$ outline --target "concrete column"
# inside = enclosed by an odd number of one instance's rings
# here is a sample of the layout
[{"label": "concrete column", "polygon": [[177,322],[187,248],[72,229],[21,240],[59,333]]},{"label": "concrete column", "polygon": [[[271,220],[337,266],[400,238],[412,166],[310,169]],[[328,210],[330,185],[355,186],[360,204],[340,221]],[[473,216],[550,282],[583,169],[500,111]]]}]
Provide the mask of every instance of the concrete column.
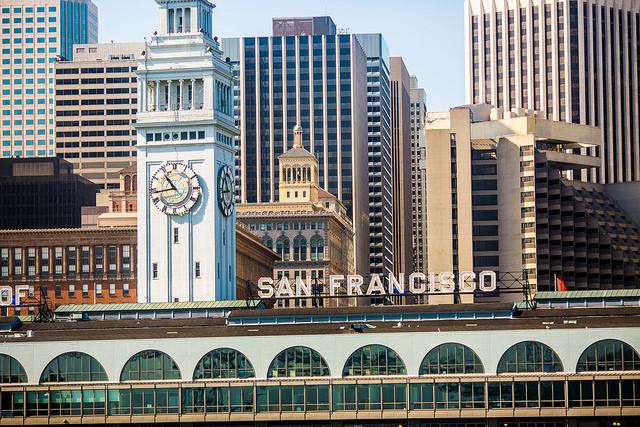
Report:
[{"label": "concrete column", "polygon": [[154,85],[154,106],[153,111],[159,111],[160,105],[160,81],[155,80]]},{"label": "concrete column", "polygon": [[178,109],[181,110],[183,109],[184,101],[183,95],[184,97],[183,86],[184,80],[180,79],[179,82],[179,102]]},{"label": "concrete column", "polygon": [[167,111],[171,111],[172,109],[172,99],[171,92],[172,80],[168,80],[167,83],[167,95],[168,93],[167,100]]},{"label": "concrete column", "polygon": [[196,81],[195,79],[191,79],[191,107],[189,107],[193,110],[195,110],[195,89]]}]

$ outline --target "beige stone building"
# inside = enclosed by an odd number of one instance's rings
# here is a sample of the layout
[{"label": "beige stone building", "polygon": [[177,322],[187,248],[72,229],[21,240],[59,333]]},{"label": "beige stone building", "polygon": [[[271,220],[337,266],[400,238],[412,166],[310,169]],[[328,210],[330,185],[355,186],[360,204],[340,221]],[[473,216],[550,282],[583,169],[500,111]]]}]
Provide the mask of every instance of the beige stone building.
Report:
[{"label": "beige stone building", "polygon": [[[427,149],[428,269],[432,272],[451,271],[455,272],[491,270],[497,272],[499,290],[494,296],[505,302],[522,300],[522,283],[526,280],[533,291],[554,290],[556,279],[563,279],[570,290],[634,288],[638,286],[640,273],[640,235],[637,225],[617,201],[640,191],[638,187],[617,188],[618,194],[599,184],[588,184],[566,178],[571,171],[599,166],[600,158],[568,152],[600,146],[600,130],[594,127],[547,120],[522,110],[506,113],[484,104],[454,108],[447,113],[428,113],[425,128]],[[471,301],[468,294],[463,300]]]},{"label": "beige stone building", "polygon": [[[344,206],[337,198],[320,187],[318,183],[318,159],[303,147],[301,126],[295,126],[293,147],[279,157],[279,202],[273,203],[237,204],[237,219],[242,223],[269,248],[274,250],[281,259],[275,263],[273,275],[277,281],[286,276],[291,282],[298,276],[304,280],[311,279],[315,287],[314,294],[324,295],[328,293],[328,276],[354,274],[355,270],[353,242],[353,228]],[[328,306],[356,305],[354,299],[323,299],[309,298],[297,300],[280,300],[275,303],[280,307],[323,305]]]},{"label": "beige stone building", "polygon": [[112,42],[107,44],[74,45],[74,60],[67,62],[61,61],[56,63],[56,151],[59,156],[74,164],[75,172],[99,185],[103,190],[120,189],[120,170],[136,162],[136,133],[133,128],[137,111],[137,60],[144,49],[144,44],[136,43],[117,44]]}]

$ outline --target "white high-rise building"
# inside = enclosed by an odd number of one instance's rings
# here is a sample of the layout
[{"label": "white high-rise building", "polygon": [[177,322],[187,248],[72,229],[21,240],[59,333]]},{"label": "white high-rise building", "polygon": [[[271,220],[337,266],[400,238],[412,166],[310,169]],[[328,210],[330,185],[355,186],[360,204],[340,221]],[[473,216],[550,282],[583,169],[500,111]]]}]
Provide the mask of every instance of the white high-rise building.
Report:
[{"label": "white high-rise building", "polygon": [[89,0],[1,0],[0,5],[2,44],[0,72],[1,84],[1,140],[0,157],[42,157],[55,155],[55,80],[65,77],[55,75],[54,64],[57,59],[73,60],[72,45],[78,43],[98,43],[98,22],[97,7]]},{"label": "white high-rise building", "polygon": [[223,61],[218,42],[212,35],[212,12],[214,5],[205,0],[180,1],[156,0],[160,8],[160,28],[147,45],[145,55],[138,65],[137,165],[138,189],[138,298],[140,302],[197,301],[235,299],[235,272],[234,148],[233,139],[238,132],[233,119],[231,66]]},{"label": "white high-rise building", "polygon": [[601,157],[601,167],[588,170],[579,178],[602,183],[613,183],[640,180],[639,82],[640,78],[640,0],[465,0],[467,99],[468,103],[488,103],[509,111],[516,108],[544,111],[548,119],[598,126],[602,131],[602,147],[595,147],[583,152]]}]

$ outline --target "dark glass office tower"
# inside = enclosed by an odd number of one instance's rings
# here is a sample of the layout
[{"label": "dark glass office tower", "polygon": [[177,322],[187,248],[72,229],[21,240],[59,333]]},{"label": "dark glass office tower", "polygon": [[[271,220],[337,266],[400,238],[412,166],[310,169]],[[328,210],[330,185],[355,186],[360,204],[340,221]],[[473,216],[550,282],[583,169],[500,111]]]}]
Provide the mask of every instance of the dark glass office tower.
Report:
[{"label": "dark glass office tower", "polygon": [[386,274],[393,272],[394,257],[393,242],[393,198],[391,120],[391,107],[390,63],[388,48],[381,34],[359,34],[355,36],[363,48],[367,57],[367,100],[368,122],[368,165],[369,187],[369,228],[370,262],[371,273]]},{"label": "dark glass office tower", "polygon": [[[272,202],[278,200],[278,158],[293,144],[293,127],[299,123],[304,131],[304,146],[318,158],[320,185],[340,199],[346,206],[354,224],[356,269],[361,273],[368,273],[369,262],[367,136],[367,58],[355,35],[335,33],[332,26],[322,26],[328,29],[325,33],[302,35],[285,32],[278,36],[222,39],[223,50],[234,66],[235,83],[234,94],[234,111],[241,135],[236,142],[238,152],[236,160],[238,198],[241,203]],[[293,24],[279,28],[298,28]]]}]

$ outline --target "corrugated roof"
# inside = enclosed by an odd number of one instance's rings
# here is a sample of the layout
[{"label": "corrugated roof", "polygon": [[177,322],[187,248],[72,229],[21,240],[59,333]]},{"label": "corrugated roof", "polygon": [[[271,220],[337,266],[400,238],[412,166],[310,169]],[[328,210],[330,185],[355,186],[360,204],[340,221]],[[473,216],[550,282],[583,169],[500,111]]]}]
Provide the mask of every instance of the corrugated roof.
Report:
[{"label": "corrugated roof", "polygon": [[69,304],[60,306],[54,311],[58,314],[62,313],[85,312],[112,312],[135,311],[181,310],[198,309],[217,309],[221,310],[228,309],[243,309],[250,308],[255,309],[260,305],[261,301],[257,300],[237,300],[233,301],[208,301],[186,302],[139,303],[105,304]]},{"label": "corrugated roof", "polygon": [[537,292],[534,298],[536,300],[561,299],[591,299],[614,298],[640,298],[640,289],[624,289],[622,290],[587,290],[558,292]]}]

